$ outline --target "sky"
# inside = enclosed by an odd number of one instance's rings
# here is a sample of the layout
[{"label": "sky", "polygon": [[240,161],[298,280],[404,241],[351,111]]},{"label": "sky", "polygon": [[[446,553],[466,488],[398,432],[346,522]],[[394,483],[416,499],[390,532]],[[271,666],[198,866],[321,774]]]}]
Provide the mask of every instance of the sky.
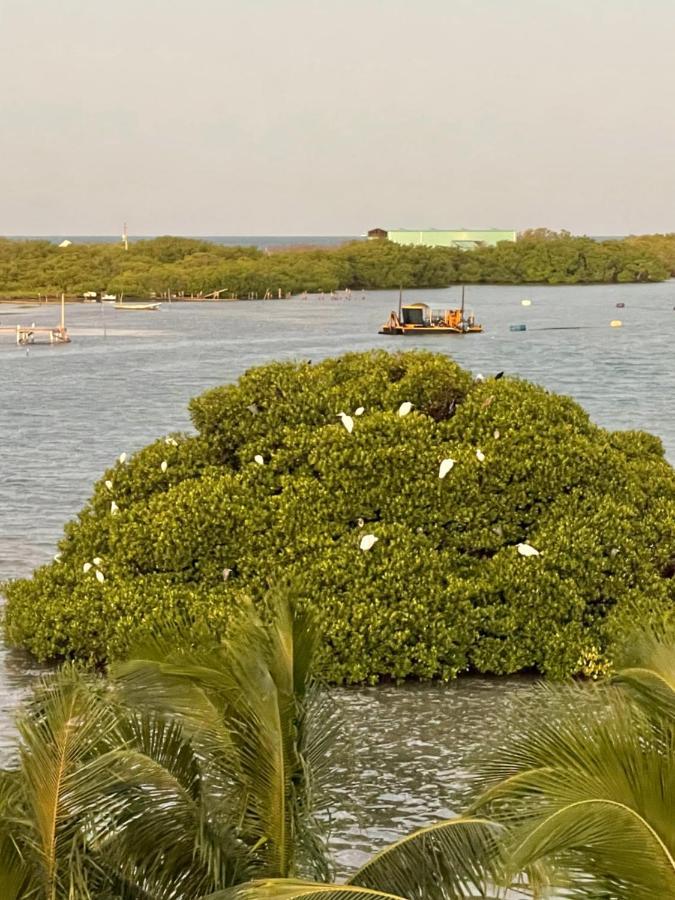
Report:
[{"label": "sky", "polygon": [[322,234],[353,235],[374,227],[547,227],[601,235],[675,230],[675,2],[667,0],[0,0],[0,234],[116,234],[127,221],[130,234]]}]

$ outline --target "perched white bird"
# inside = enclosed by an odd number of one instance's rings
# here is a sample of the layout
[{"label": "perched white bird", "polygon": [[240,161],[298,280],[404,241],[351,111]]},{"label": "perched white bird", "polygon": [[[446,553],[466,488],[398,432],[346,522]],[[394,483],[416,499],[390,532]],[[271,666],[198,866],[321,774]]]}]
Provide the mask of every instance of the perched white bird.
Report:
[{"label": "perched white bird", "polygon": [[264,459],[262,455],[258,454],[254,456],[254,460],[257,464],[261,466],[264,465]]},{"label": "perched white bird", "polygon": [[100,570],[97,570],[95,574],[97,579],[100,583],[102,583],[106,580],[103,574]]},{"label": "perched white bird", "polygon": [[527,543],[517,543],[517,549],[518,553],[522,556],[527,557],[539,556],[540,552],[529,544]]},{"label": "perched white bird", "polygon": [[168,462],[164,459],[161,463],[160,467],[162,472],[164,473],[167,471],[168,467]]},{"label": "perched white bird", "polygon": [[222,573],[223,581],[227,581],[230,576],[232,572],[232,568],[224,568]]},{"label": "perched white bird", "polygon": [[476,456],[477,460],[481,463],[485,461],[485,454],[480,449],[476,449]]},{"label": "perched white bird", "polygon": [[110,510],[112,515],[116,515],[118,513],[119,509],[118,505],[113,501],[112,500]]},{"label": "perched white bird", "polygon": [[483,375],[481,374],[483,373],[477,373],[474,379],[475,382],[482,382],[485,380]]},{"label": "perched white bird", "polygon": [[360,416],[364,413],[365,409],[363,406],[359,406],[354,412],[355,417],[356,416]]},{"label": "perched white bird", "polygon": [[405,401],[399,406],[398,413],[399,417],[403,417],[410,413],[414,405],[409,401]]},{"label": "perched white bird", "polygon": [[85,562],[83,566],[83,572],[86,573],[93,567],[91,562]]},{"label": "perched white bird", "polygon": [[101,558],[97,557],[94,557],[93,560],[93,564],[96,566],[100,566],[102,562]]},{"label": "perched white bird", "polygon": [[363,518],[359,518],[357,521],[357,524],[359,528],[362,528],[363,527],[365,523]]},{"label": "perched white bird", "polygon": [[106,480],[104,483],[106,488],[110,491],[112,491],[113,487],[113,482],[110,480]]},{"label": "perched white bird", "polygon": [[343,412],[341,412],[336,415],[341,421],[344,427],[348,433],[352,433],[354,425],[353,418]]},{"label": "perched white bird", "polygon": [[169,446],[178,446],[178,444],[176,440],[172,437],[169,437],[165,438],[165,444]]},{"label": "perched white bird", "polygon": [[500,433],[499,429],[495,429],[493,432],[493,435],[494,439],[499,439],[500,437]]},{"label": "perched white bird", "polygon": [[124,452],[120,454],[119,459],[119,463],[122,464],[126,463],[127,457],[127,456],[126,452]]},{"label": "perched white bird", "polygon": [[440,464],[439,473],[439,479],[443,479],[451,470],[455,464],[456,460],[451,458],[447,458],[442,460]]},{"label": "perched white bird", "polygon": [[54,561],[56,562],[60,562],[62,557],[62,555],[61,553],[57,553],[54,557]]},{"label": "perched white bird", "polygon": [[378,537],[372,534],[367,534],[362,537],[359,546],[362,551],[367,551],[371,549],[378,540]]}]

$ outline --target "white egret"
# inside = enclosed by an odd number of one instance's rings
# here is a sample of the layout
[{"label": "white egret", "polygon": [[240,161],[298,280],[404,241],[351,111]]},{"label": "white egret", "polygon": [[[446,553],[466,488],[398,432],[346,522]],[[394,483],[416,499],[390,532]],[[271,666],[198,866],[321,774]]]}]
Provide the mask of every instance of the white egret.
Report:
[{"label": "white egret", "polygon": [[60,562],[62,558],[62,554],[61,553],[57,553],[53,558],[55,562]]},{"label": "white egret", "polygon": [[401,417],[405,416],[410,413],[414,405],[409,401],[404,401],[400,406],[398,410],[398,416]]},{"label": "white egret", "polygon": [[102,583],[106,580],[103,574],[100,570],[97,570],[95,574],[97,579],[100,583]]},{"label": "white egret", "polygon": [[102,562],[101,558],[99,557],[94,557],[93,560],[93,564],[96,566],[100,566]]},{"label": "white egret", "polygon": [[222,573],[223,581],[227,581],[230,576],[232,572],[232,568],[224,568]]},{"label": "white egret", "polygon": [[161,463],[160,467],[162,472],[164,473],[167,471],[168,467],[168,462],[164,459]]},{"label": "white egret", "polygon": [[500,433],[499,429],[494,429],[493,434],[494,439],[499,439],[500,437]]},{"label": "white egret", "polygon": [[358,518],[357,523],[358,527],[361,528],[363,527],[365,523],[363,518]]},{"label": "white egret", "polygon": [[354,415],[356,416],[360,416],[364,413],[365,409],[362,405],[355,410]]},{"label": "white egret", "polygon": [[176,440],[172,437],[169,437],[165,438],[165,444],[169,446],[178,446],[178,444]]},{"label": "white egret", "polygon": [[110,480],[106,480],[104,483],[106,488],[110,491],[112,491],[113,487],[113,482]]},{"label": "white egret", "polygon": [[378,537],[372,534],[367,534],[362,537],[359,546],[362,551],[367,551],[371,549],[378,540]]},{"label": "white egret", "polygon": [[83,572],[86,573],[93,567],[91,562],[85,562],[83,566]]},{"label": "white egret", "polygon": [[337,413],[337,417],[341,419],[342,424],[349,434],[353,432],[354,422],[352,417],[343,412]]},{"label": "white egret", "polygon": [[518,543],[517,546],[517,550],[520,555],[526,557],[530,557],[539,556],[540,552],[528,543]]},{"label": "white egret", "polygon": [[481,374],[483,373],[477,373],[474,379],[474,382],[479,383],[484,381],[485,380],[483,375]]},{"label": "white egret", "polygon": [[264,465],[264,459],[262,455],[258,454],[254,457],[255,464],[256,463],[261,466]]},{"label": "white egret", "polygon": [[485,461],[485,454],[480,449],[476,449],[476,456],[477,460],[481,463]]},{"label": "white egret", "polygon": [[451,458],[447,458],[442,460],[440,464],[439,473],[439,479],[443,479],[451,470],[455,464],[456,460]]},{"label": "white egret", "polygon": [[118,513],[119,509],[118,505],[113,501],[112,500],[110,510],[112,515],[116,515]]},{"label": "white egret", "polygon": [[126,463],[127,457],[127,456],[126,452],[122,452],[119,457],[119,463],[122,464]]}]

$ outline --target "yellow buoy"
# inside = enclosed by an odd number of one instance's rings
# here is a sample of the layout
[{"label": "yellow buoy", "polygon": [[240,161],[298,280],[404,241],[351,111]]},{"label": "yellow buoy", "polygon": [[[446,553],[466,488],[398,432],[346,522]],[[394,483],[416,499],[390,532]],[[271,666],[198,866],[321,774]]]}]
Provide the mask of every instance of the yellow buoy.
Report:
[{"label": "yellow buoy", "polygon": [[531,300],[529,299],[525,299],[521,300],[521,305],[524,306],[530,306],[531,304]]},{"label": "yellow buoy", "polygon": [[611,327],[622,327],[622,323],[623,324],[621,320],[613,320],[609,323]]}]

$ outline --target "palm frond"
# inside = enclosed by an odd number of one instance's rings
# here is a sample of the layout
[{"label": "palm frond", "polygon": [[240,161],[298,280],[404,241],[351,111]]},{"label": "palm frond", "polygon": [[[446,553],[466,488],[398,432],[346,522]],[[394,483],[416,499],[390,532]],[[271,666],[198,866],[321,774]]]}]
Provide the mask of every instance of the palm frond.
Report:
[{"label": "palm frond", "polygon": [[201,900],[308,900],[312,898],[319,900],[407,900],[407,898],[367,888],[351,885],[340,885],[316,883],[291,879],[271,879],[267,880],[259,880],[201,898]]},{"label": "palm frond", "polygon": [[649,714],[658,717],[663,716],[675,720],[675,635],[670,632],[659,634],[651,632],[636,636],[632,642],[629,650],[624,651],[623,660],[624,664],[615,677],[614,682],[628,689],[636,702]]},{"label": "palm frond", "polygon": [[497,884],[504,879],[504,869],[500,839],[503,828],[494,822],[481,818],[460,816],[418,830],[379,852],[350,878],[347,883],[413,898],[427,898],[431,900],[460,900],[460,898],[497,896]]},{"label": "palm frond", "polygon": [[[521,710],[519,736],[500,745],[492,762],[486,768],[488,789],[472,808],[484,811],[507,827],[506,845],[515,870],[543,861],[549,861],[556,873],[552,882],[565,887],[570,896],[582,896],[590,884],[596,885],[588,896],[609,896],[613,898],[652,898],[654,890],[675,889],[669,867],[675,848],[675,723],[666,720],[656,723],[621,687],[604,685],[559,687],[546,690],[545,720],[537,709],[537,691],[532,709]],[[629,852],[630,845],[639,849],[636,854]]]},{"label": "palm frond", "polygon": [[595,892],[602,890],[610,891],[614,900],[658,900],[675,895],[675,859],[662,838],[646,819],[635,810],[622,804],[602,799],[590,799],[568,804],[552,812],[527,833],[521,843],[512,849],[512,862],[517,867],[524,867],[547,857],[567,862],[568,874],[563,883],[576,885],[582,896],[598,896],[590,893],[592,885]]},{"label": "palm frond", "polygon": [[314,816],[315,798],[326,777],[333,717],[327,695],[319,690],[312,673],[319,638],[310,613],[299,609],[289,585],[273,589],[266,599],[266,615],[264,623],[252,603],[244,607],[223,642],[195,643],[190,634],[159,636],[146,647],[147,656],[116,666],[113,673],[124,702],[133,705],[153,703],[166,717],[178,716],[197,751],[208,761],[203,771],[218,774],[219,784],[229,783],[240,801],[236,817],[240,834],[252,850],[258,874],[271,877],[294,875],[304,870],[316,877],[328,877],[329,869],[322,830]]},{"label": "palm frond", "polygon": [[26,711],[19,719],[21,773],[24,813],[28,826],[24,831],[24,853],[31,858],[36,877],[43,885],[44,896],[49,898],[72,893],[85,898],[89,895],[87,870],[96,867],[84,851],[84,838],[80,825],[85,812],[96,807],[102,792],[114,786],[115,777],[101,760],[105,752],[119,743],[116,720],[97,685],[72,666],[66,666],[59,673],[45,677],[38,686]]}]

